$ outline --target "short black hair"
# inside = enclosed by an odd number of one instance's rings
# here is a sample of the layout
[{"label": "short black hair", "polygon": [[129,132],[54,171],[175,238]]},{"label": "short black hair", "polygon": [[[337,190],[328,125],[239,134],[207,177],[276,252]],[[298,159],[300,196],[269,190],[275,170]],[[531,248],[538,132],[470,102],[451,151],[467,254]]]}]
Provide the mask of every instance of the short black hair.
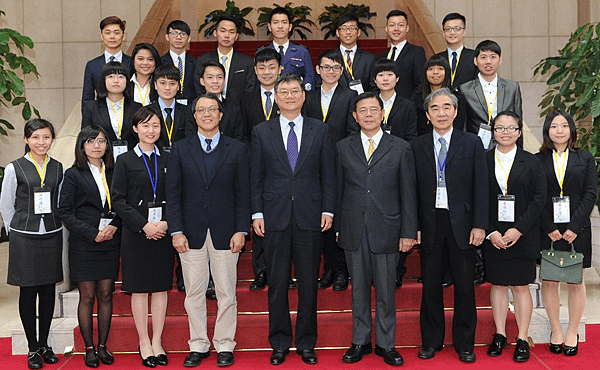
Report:
[{"label": "short black hair", "polygon": [[222,102],[215,94],[211,93],[204,93],[206,94],[201,94],[201,95],[194,99],[192,106],[192,113],[195,113],[197,104],[200,99],[203,98],[211,99],[216,101],[218,106],[218,110],[221,112],[224,112],[224,106]]},{"label": "short black hair", "polygon": [[[26,123],[24,127],[24,137],[29,139],[36,130],[48,128],[51,133],[52,139],[55,139],[55,130],[52,124],[48,120],[40,118],[33,118]],[[25,146],[25,153],[29,152],[30,148],[27,143]]]},{"label": "short black hair", "polygon": [[276,60],[278,65],[281,65],[281,56],[276,50],[272,48],[265,47],[260,49],[255,53],[254,65],[256,66],[259,63],[263,63],[272,60]]},{"label": "short black hair", "polygon": [[490,51],[495,53],[499,56],[501,56],[501,49],[500,45],[496,42],[491,40],[485,40],[480,42],[477,46],[475,50],[475,57],[477,58],[481,52],[486,51]]},{"label": "short black hair", "polygon": [[366,99],[372,98],[376,98],[378,102],[381,109],[383,109],[384,105],[382,100],[377,93],[370,91],[366,91],[368,92],[364,92],[356,97],[352,105],[352,109],[355,113],[356,111],[358,102],[359,102]]},{"label": "short black hair", "polygon": [[167,64],[162,65],[155,69],[154,74],[154,81],[155,81],[159,78],[164,77],[170,80],[174,80],[178,82],[179,84],[180,80],[180,74],[179,69],[172,64],[169,63]]},{"label": "short black hair", "polygon": [[84,147],[85,144],[88,139],[94,139],[98,137],[100,133],[103,133],[104,137],[107,140],[105,153],[102,157],[106,170],[112,169],[114,165],[114,160],[112,147],[106,131],[102,127],[95,125],[83,127],[77,136],[75,150],[75,159],[73,165],[83,170],[89,170],[88,159]]},{"label": "short black hair", "polygon": [[[106,98],[108,94],[108,91],[106,87],[106,77],[112,74],[123,75],[128,81],[129,76],[125,65],[117,61],[113,61],[105,64],[100,71],[100,75],[98,81],[98,85],[96,91],[98,100]],[[123,94],[126,100],[132,99],[132,91],[131,84],[127,83]]]},{"label": "short black hair", "polygon": [[499,117],[504,116],[513,118],[517,122],[519,130],[520,131],[524,130],[523,129],[523,121],[521,117],[516,113],[514,111],[506,110],[498,113],[492,120],[490,124],[491,124],[492,131],[493,131],[495,127],[496,121]]},{"label": "short black hair", "polygon": [[450,13],[445,16],[442,21],[442,28],[444,28],[446,22],[452,20],[461,20],[466,27],[466,18],[462,14],[455,12],[451,13]]},{"label": "short black hair", "polygon": [[343,13],[337,18],[336,23],[336,25],[338,29],[344,24],[348,22],[356,22],[358,27],[359,20],[358,16],[357,16],[353,13]]},{"label": "short black hair", "polygon": [[123,32],[125,32],[126,22],[126,21],[120,19],[119,17],[115,16],[109,16],[105,18],[100,22],[100,30],[102,31],[105,27],[109,25],[114,24],[118,25],[122,31]]},{"label": "short black hair", "polygon": [[408,23],[408,17],[406,13],[406,12],[399,10],[394,10],[396,9],[392,10],[386,15],[386,20],[388,20],[392,17],[399,16],[403,16],[406,20]]},{"label": "short black hair", "polygon": [[444,68],[445,72],[445,76],[441,87],[450,87],[451,81],[451,71],[450,66],[447,59],[439,55],[434,55],[427,60],[422,69],[422,87],[423,99],[431,93],[431,89],[430,84],[427,78],[427,71],[430,67],[435,66],[440,66]]},{"label": "short black hair", "polygon": [[185,22],[181,20],[173,20],[168,24],[166,28],[166,32],[167,34],[172,30],[177,30],[181,31],[185,33],[189,36],[191,32],[189,25]]},{"label": "short black hair", "polygon": [[304,85],[303,80],[301,77],[294,73],[285,73],[276,80],[274,87],[274,90],[276,93],[280,84],[285,82],[286,83],[294,81],[298,82],[302,91],[304,91]]},{"label": "short black hair", "polygon": [[549,129],[555,117],[559,116],[563,116],[569,124],[570,137],[567,143],[567,148],[571,150],[576,148],[577,140],[577,128],[573,118],[569,113],[563,110],[558,109],[548,114],[545,119],[542,130],[543,140],[542,144],[539,150],[540,152],[545,153],[550,152],[555,149],[555,145],[549,136]]},{"label": "short black hair", "polygon": [[233,22],[236,28],[236,32],[239,34],[241,32],[241,28],[240,23],[237,19],[232,16],[228,14],[221,14],[217,19],[215,23],[215,30],[218,28],[219,24],[223,21],[228,21]]},{"label": "short black hair", "polygon": [[132,121],[132,125],[133,127],[137,127],[140,122],[146,122],[153,116],[157,116],[160,121],[161,117],[161,116],[159,112],[154,108],[150,106],[144,106],[138,110],[134,115]]},{"label": "short black hair", "polygon": [[397,67],[395,62],[386,58],[384,58],[379,60],[374,64],[373,75],[374,80],[378,73],[383,72],[393,72],[398,78],[398,72]]},{"label": "short black hair", "polygon": [[323,58],[327,58],[342,65],[343,65],[343,62],[342,57],[339,51],[339,49],[330,49],[326,50],[320,54],[317,61],[317,65],[320,65]]},{"label": "short black hair", "polygon": [[268,22],[269,23],[271,23],[272,19],[273,16],[277,14],[283,14],[287,16],[289,22],[291,23],[292,19],[291,13],[285,8],[283,7],[276,7],[269,13]]},{"label": "short black hair", "polygon": [[226,74],[225,68],[222,64],[215,60],[209,60],[203,64],[203,68],[201,77],[203,78],[206,68],[210,66],[219,68],[223,73],[224,77]]}]

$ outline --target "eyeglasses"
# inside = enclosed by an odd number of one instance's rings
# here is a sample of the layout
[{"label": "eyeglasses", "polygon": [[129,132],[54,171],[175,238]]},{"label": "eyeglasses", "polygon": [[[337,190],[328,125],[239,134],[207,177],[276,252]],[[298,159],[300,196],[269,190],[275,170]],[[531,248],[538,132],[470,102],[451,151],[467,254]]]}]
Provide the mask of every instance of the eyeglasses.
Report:
[{"label": "eyeglasses", "polygon": [[107,143],[107,139],[103,138],[88,138],[85,142],[86,144],[93,145],[97,143],[97,144],[102,145]]},{"label": "eyeglasses", "polygon": [[198,114],[203,114],[207,112],[209,112],[211,115],[220,110],[218,108],[214,106],[211,106],[207,108],[205,107],[200,107],[196,109],[195,108],[195,112],[200,113]]},{"label": "eyeglasses", "polygon": [[339,65],[332,66],[328,65],[319,65],[320,69],[322,69],[325,73],[329,72],[333,69],[334,72],[340,72],[342,71],[342,67]]},{"label": "eyeglasses", "polygon": [[369,111],[371,114],[375,114],[381,111],[382,109],[378,107],[372,106],[374,107],[366,108],[362,108],[358,110],[358,114],[361,115],[366,115]]},{"label": "eyeglasses", "polygon": [[184,32],[174,31],[169,31],[169,35],[176,37],[178,37],[178,36],[183,38],[188,36],[188,34]]},{"label": "eyeglasses", "polygon": [[451,31],[459,32],[464,29],[465,29],[465,27],[457,26],[455,27],[445,27],[443,30],[448,33],[453,32]]},{"label": "eyeglasses", "polygon": [[277,91],[277,93],[283,96],[288,96],[286,95],[291,94],[292,96],[296,96],[300,94],[303,91],[299,89],[286,90],[288,89],[281,89]]},{"label": "eyeglasses", "polygon": [[494,131],[499,133],[502,132],[506,132],[513,133],[519,130],[519,128],[514,126],[510,126],[506,127],[494,127]]},{"label": "eyeglasses", "polygon": [[353,32],[357,31],[358,29],[358,27],[354,26],[342,26],[338,29],[341,30],[345,32],[349,30]]}]

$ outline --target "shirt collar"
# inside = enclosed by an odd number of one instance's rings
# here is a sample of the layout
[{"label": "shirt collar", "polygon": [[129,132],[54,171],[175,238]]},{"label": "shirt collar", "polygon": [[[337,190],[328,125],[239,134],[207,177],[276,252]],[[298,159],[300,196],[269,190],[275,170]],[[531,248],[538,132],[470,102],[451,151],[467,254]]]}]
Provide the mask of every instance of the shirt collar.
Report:
[{"label": "shirt collar", "polygon": [[137,80],[137,76],[135,72],[134,72],[130,80],[131,81],[135,83],[136,85],[140,86],[141,89],[145,89],[150,87],[150,84],[152,80],[152,78],[149,79],[147,84],[145,85],[147,86],[141,86],[140,84]]},{"label": "shirt collar", "polygon": [[[135,146],[134,149],[133,149],[137,156],[140,157],[144,154],[141,149],[139,145],[139,144]],[[155,144],[154,149],[154,150],[160,157],[160,152],[157,146]]]},{"label": "shirt collar", "polygon": [[289,122],[293,121],[295,125],[298,129],[302,129],[303,123],[303,118],[301,114],[300,115],[293,119],[294,120],[289,120],[282,115],[279,116],[279,120],[282,131],[288,127],[289,127]]},{"label": "shirt collar", "polygon": [[497,73],[493,81],[489,83],[484,79],[483,78],[480,73],[478,73],[478,77],[479,81],[482,86],[487,86],[489,85],[493,87],[497,88],[498,82],[498,77]]},{"label": "shirt collar", "polygon": [[[377,147],[383,135],[383,130],[379,127],[379,131],[370,138],[373,139],[375,147]],[[363,142],[363,146],[368,145],[368,140],[370,139],[361,129],[360,133],[361,139],[362,144]]]},{"label": "shirt collar", "polygon": [[[100,168],[92,164],[88,161],[87,163],[89,168],[92,173],[92,174],[97,173],[99,176],[100,174]],[[105,168],[104,161],[101,158],[101,164],[103,171]]]},{"label": "shirt collar", "polygon": [[185,58],[186,54],[185,50],[182,54],[179,55],[174,52],[175,51],[169,50],[169,53],[174,63],[178,63],[177,62],[178,57],[181,57],[182,61],[182,62],[185,66]]},{"label": "shirt collar", "polygon": [[400,50],[406,45],[407,41],[408,40],[405,40],[399,43],[394,45],[392,42],[391,47],[392,49],[395,45],[395,47]]},{"label": "shirt collar", "polygon": [[172,105],[167,106],[165,102],[163,101],[161,97],[159,97],[158,100],[161,111],[162,112],[164,112],[164,109],[167,108],[171,108],[173,109],[172,113],[174,113],[175,105],[176,102],[174,98],[171,104]]},{"label": "shirt collar", "polygon": [[115,61],[122,62],[123,54],[122,50],[121,50],[116,54],[114,55],[105,50],[104,52],[105,62],[108,63],[111,56],[114,56]]},{"label": "shirt collar", "polygon": [[[108,97],[106,97],[106,103],[108,107],[114,106],[113,107],[116,109],[120,109],[121,107],[121,101],[124,101],[124,99],[122,99],[116,102],[112,102]],[[112,103],[112,106],[111,104]]]},{"label": "shirt collar", "polygon": [[500,152],[496,147],[495,152],[496,154],[500,160],[509,161],[513,162],[516,155],[517,149],[517,145],[515,145],[514,148],[509,151],[510,152],[504,153]]},{"label": "shirt collar", "polygon": [[439,138],[442,137],[445,139],[448,146],[449,148],[450,141],[453,131],[453,127],[451,127],[449,131],[444,135],[442,136],[434,129],[432,130],[433,134],[434,144],[435,145],[439,144]]},{"label": "shirt collar", "polygon": [[264,94],[266,91],[271,92],[271,100],[272,98],[274,102],[274,88],[273,88],[269,90],[264,89],[262,85],[260,87],[261,93],[261,97],[265,95]]},{"label": "shirt collar", "polygon": [[[214,136],[209,139],[212,139],[211,146],[211,152],[215,149],[218,144],[220,140],[220,132],[217,132]],[[202,149],[206,152],[207,145],[206,141],[207,137],[206,137],[199,132],[197,131],[198,138],[199,138]]]},{"label": "shirt collar", "polygon": [[233,52],[234,49],[232,47],[228,54],[222,54],[219,49],[218,47],[217,50],[219,58],[219,63],[220,61],[222,56],[226,55],[227,57],[227,61],[229,61],[231,59]]},{"label": "shirt collar", "polygon": [[452,53],[455,52],[457,53],[457,58],[461,53],[461,52],[464,47],[464,45],[461,45],[458,49],[454,50],[449,47],[447,49],[450,62],[451,62]]},{"label": "shirt collar", "polygon": [[383,104],[387,104],[389,102],[394,102],[396,98],[397,93],[396,92],[395,90],[394,92],[390,99],[386,101],[382,98],[381,94],[380,92],[379,96],[382,100],[385,103]]},{"label": "shirt collar", "polygon": [[289,47],[290,41],[289,43],[289,39],[285,44],[281,45],[277,44],[274,40],[273,43],[272,43],[275,49],[275,50],[279,52],[279,46],[283,46],[284,55],[286,53]]},{"label": "shirt collar", "polygon": [[357,50],[357,45],[356,45],[352,48],[351,49],[347,49],[347,48],[340,44],[340,50],[344,59],[347,55],[346,50],[350,50],[352,51],[351,55],[353,59],[356,54]]},{"label": "shirt collar", "polygon": [[321,85],[321,96],[325,96],[326,97],[330,100],[334,93],[339,83],[336,83],[332,89],[329,92],[325,93],[322,87]]}]

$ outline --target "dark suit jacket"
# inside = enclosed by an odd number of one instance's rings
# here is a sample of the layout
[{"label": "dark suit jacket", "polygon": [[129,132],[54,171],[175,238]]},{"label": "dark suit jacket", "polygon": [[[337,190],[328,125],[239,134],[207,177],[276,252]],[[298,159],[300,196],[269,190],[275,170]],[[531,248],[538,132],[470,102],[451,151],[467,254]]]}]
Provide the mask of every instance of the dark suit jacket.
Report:
[{"label": "dark suit jacket", "polygon": [[490,258],[490,261],[496,261],[516,258],[527,259],[539,259],[540,247],[540,215],[546,203],[546,181],[544,172],[539,170],[541,163],[536,157],[517,146],[517,152],[508,179],[508,194],[515,196],[514,212],[515,222],[498,222],[498,201],[497,196],[502,194],[501,190],[495,175],[495,167],[497,163],[495,156],[495,150],[491,150],[485,153],[488,168],[489,190],[489,224],[486,235],[498,230],[502,236],[509,228],[516,228],[522,235],[514,245],[507,249],[499,250],[494,247],[488,239],[484,242],[484,250],[485,258]]},{"label": "dark suit jacket", "polygon": [[[113,130],[108,111],[109,108],[106,103],[106,99],[100,99],[92,102],[87,106],[82,118],[82,127],[94,125],[102,127],[108,133],[108,138],[111,142],[119,140]],[[131,100],[125,100],[124,107],[121,135],[121,140],[124,140],[128,142],[128,149],[130,150],[138,143],[137,134],[135,134],[132,128],[132,121],[135,114],[142,106],[142,105]]]},{"label": "dark suit jacket", "polygon": [[407,141],[410,141],[418,135],[417,126],[417,114],[415,102],[404,98],[397,93],[391,111],[388,116],[386,125],[391,126],[391,134]]},{"label": "dark suit jacket", "polygon": [[[240,109],[238,103],[231,103],[228,99],[223,101],[224,111],[219,125],[221,133],[231,138],[233,138],[239,141],[243,141],[244,137],[244,129]],[[185,133],[185,138],[197,132],[197,125],[194,116],[194,108],[191,104],[187,106]]]},{"label": "dark suit jacket", "polygon": [[[259,124],[267,120],[264,110],[262,100],[260,87],[258,87],[250,93],[246,95],[244,99],[242,99],[240,106],[240,110],[244,132],[244,136],[243,140],[248,146],[250,149],[250,142],[253,128]],[[271,97],[272,103],[272,110],[269,119],[275,118],[279,118],[279,109],[275,101],[273,96]]]},{"label": "dark suit jacket", "polygon": [[[450,218],[457,245],[464,250],[472,247],[469,243],[470,232],[474,228],[488,229],[489,194],[487,168],[483,146],[479,137],[459,130],[453,130],[449,146],[445,171]],[[433,133],[428,133],[414,139],[411,143],[415,157],[418,191],[420,228],[422,237],[422,250],[428,254],[432,249],[435,232],[435,203],[437,184],[436,166],[437,162],[434,152]]]},{"label": "dark suit jacket", "polygon": [[[185,58],[184,77],[183,90],[181,87],[177,94],[176,99],[187,99],[190,105],[197,96],[195,85],[194,72],[196,63],[196,59],[192,57],[186,51]],[[173,61],[169,51],[161,57],[161,59],[163,64],[169,64],[173,65],[177,68],[177,63]]]},{"label": "dark suit jacket", "polygon": [[[426,61],[425,50],[420,46],[414,45],[407,42],[400,53],[396,61],[399,80],[395,89],[402,97],[415,101],[418,94],[421,94],[422,76],[422,68]],[[387,50],[378,56],[377,60],[387,58],[390,49]],[[374,73],[370,73],[372,77],[371,84],[371,90],[378,90],[374,81]]]},{"label": "dark suit jacket", "polygon": [[[477,134],[481,123],[488,123],[488,111],[484,93],[478,78],[477,78],[463,84],[459,87],[460,91],[464,97],[467,104],[467,110],[466,131]],[[521,94],[518,82],[513,81],[501,78],[498,78],[497,97],[497,112],[501,112],[507,110],[511,110],[523,118]]]},{"label": "dark suit jacket", "polygon": [[[353,101],[356,97],[356,92],[338,84],[332,96],[325,122],[329,127],[329,131],[333,148],[336,143],[350,134],[358,132],[359,128],[352,114],[352,105]],[[304,104],[305,115],[318,120],[323,121],[323,114],[321,106],[321,89],[319,88],[306,94],[306,98]]]},{"label": "dark suit jacket", "polygon": [[374,253],[397,253],[400,238],[416,238],[418,225],[417,216],[417,189],[414,160],[410,144],[401,139],[385,133],[373,155],[371,162],[367,162],[359,132],[337,143],[336,168],[336,231],[339,231],[339,247],[348,250],[357,250],[361,242],[361,237],[366,228],[370,250]]},{"label": "dark suit jacket", "polygon": [[334,213],[335,203],[335,182],[333,152],[327,124],[304,116],[302,135],[295,172],[291,169],[283,141],[279,118],[274,118],[255,127],[252,134],[251,165],[251,194],[252,214],[263,213],[266,230],[284,230],[289,224],[293,207],[297,226],[303,230],[320,230],[321,213],[326,212]]},{"label": "dark suit jacket", "polygon": [[169,157],[166,182],[167,202],[167,216],[169,224],[169,233],[183,231],[188,240],[191,249],[199,249],[203,247],[209,227],[215,249],[228,250],[232,235],[237,232],[248,232],[250,224],[249,165],[245,144],[224,136],[220,137],[216,161],[212,175],[207,175],[204,159],[205,155],[197,135],[192,135],[174,144]]},{"label": "dark suit jacket", "polygon": [[175,111],[172,113],[174,117],[172,134],[171,139],[171,143],[169,143],[165,120],[158,101],[156,101],[148,105],[160,113],[161,125],[161,133],[160,137],[156,143],[157,147],[161,149],[165,147],[170,147],[174,143],[186,137],[185,132],[188,108],[184,105],[175,102]]},{"label": "dark suit jacket", "polygon": [[[294,73],[303,78],[306,90],[309,91],[315,88],[315,74],[311,58],[308,49],[301,45],[294,44],[290,42],[287,50],[281,61],[282,70],[281,75],[288,73]],[[272,42],[268,45],[264,47],[275,49]],[[280,51],[276,49],[276,51]]]},{"label": "dark suit jacket", "polygon": [[[478,73],[477,67],[474,63],[475,55],[475,51],[464,46],[457,64],[457,68],[454,80],[451,84],[451,88],[457,88],[461,85],[476,78]],[[451,60],[449,60],[448,53],[447,49],[435,55],[445,58],[448,62],[451,67]]]},{"label": "dark suit jacket", "polygon": [[[88,243],[94,244],[94,248],[101,249],[104,247],[114,248],[114,244],[120,244],[120,230],[116,232],[112,239],[101,243],[96,243],[95,238],[98,234],[98,228],[102,214],[107,215],[109,211],[108,200],[103,207],[98,187],[92,174],[88,168],[82,169],[72,165],[65,173],[61,189],[59,207],[58,212],[59,216],[70,232],[69,237],[69,241],[71,248],[75,247],[80,243],[84,244]],[[113,177],[113,170],[106,170],[106,176],[109,187]],[[120,229],[121,226],[121,219],[117,216],[110,224]]]},{"label": "dark suit jacket", "polygon": [[[84,74],[84,80],[82,94],[82,115],[85,111],[85,106],[92,102],[96,97],[95,93],[99,82],[99,78],[102,67],[106,64],[104,54],[101,55],[87,62]],[[129,71],[129,67],[131,64],[131,57],[125,54],[123,54],[122,62]]]},{"label": "dark suit jacket", "polygon": [[[254,71],[254,62],[252,58],[235,50],[233,52],[225,94],[227,99],[236,104],[243,98],[245,94],[254,88],[256,81],[256,77]],[[198,57],[194,73],[194,80],[196,95],[198,96],[206,92],[205,88],[200,83],[200,79],[203,75],[204,71],[204,63],[210,60],[220,62],[218,56],[217,50],[213,50]]]},{"label": "dark suit jacket", "polygon": [[[373,78],[372,74],[373,65],[375,62],[375,55],[367,51],[357,48],[355,55],[353,55],[352,66],[353,75],[354,79],[360,79],[364,91],[370,91]],[[348,75],[346,63],[342,63],[344,70],[339,81],[340,85],[347,87],[351,79]],[[337,50],[344,60],[346,59],[345,52],[343,56],[338,46]]]}]

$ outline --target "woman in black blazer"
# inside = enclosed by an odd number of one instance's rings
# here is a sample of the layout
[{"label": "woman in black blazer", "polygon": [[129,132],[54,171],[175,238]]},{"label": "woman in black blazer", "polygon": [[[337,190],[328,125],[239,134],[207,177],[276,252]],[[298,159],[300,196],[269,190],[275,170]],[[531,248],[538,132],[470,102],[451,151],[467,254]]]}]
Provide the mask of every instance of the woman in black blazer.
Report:
[{"label": "woman in black blazer", "polygon": [[512,358],[520,363],[529,360],[528,331],[533,309],[533,304],[528,285],[536,280],[536,262],[540,252],[540,230],[539,217],[545,205],[546,195],[546,184],[543,172],[539,170],[540,162],[535,156],[525,151],[516,144],[522,132],[523,121],[515,112],[505,111],[499,113],[492,122],[492,128],[497,144],[495,149],[485,153],[488,167],[489,191],[489,223],[486,240],[483,246],[486,280],[492,284],[490,296],[496,332],[486,354],[493,357],[500,356],[507,343],[506,320],[508,308],[508,288],[512,290],[518,329],[517,344]]},{"label": "woman in black blazer", "polygon": [[[106,133],[100,126],[89,126],[82,129],[77,138],[75,150],[75,164],[65,172],[64,180],[60,195],[59,216],[70,232],[69,239],[69,260],[71,280],[78,283],[80,298],[78,308],[78,318],[80,330],[86,347],[85,364],[90,367],[98,367],[99,359],[105,364],[112,364],[115,360],[106,348],[112,313],[112,294],[119,267],[119,248],[121,220],[116,216],[112,209],[110,185],[112,180],[114,163],[111,146],[106,137]],[[93,309],[95,297],[98,297],[98,351],[96,354],[93,338]]]},{"label": "woman in black blazer", "polygon": [[120,153],[118,147],[122,144],[127,146],[127,150],[132,149],[137,143],[137,138],[132,129],[132,119],[134,115],[142,106],[133,101],[131,87],[128,83],[127,78],[128,75],[126,67],[120,62],[109,62],[102,67],[99,79],[99,84],[97,88],[97,99],[87,104],[83,113],[82,120],[82,127],[95,125],[103,128],[114,150],[113,154]]},{"label": "woman in black blazer", "polygon": [[[593,156],[588,152],[575,148],[577,133],[575,122],[566,111],[558,110],[547,115],[543,127],[543,143],[537,156],[542,163],[548,189],[546,205],[541,217],[542,237],[542,249],[548,249],[552,240],[556,250],[570,250],[570,242],[574,245],[576,251],[584,254],[584,268],[591,267],[591,230],[590,215],[597,196],[598,174]],[[568,284],[568,305],[570,321],[564,339],[564,354],[568,356],[578,354],[578,328],[583,312],[586,299],[586,289],[584,281],[580,284]],[[549,344],[550,351],[559,354],[563,351],[563,333],[559,320],[560,301],[559,296],[559,281],[542,280],[542,289],[544,304],[551,324],[552,332]],[[553,198],[561,196],[569,197],[570,222],[554,223]]]}]

